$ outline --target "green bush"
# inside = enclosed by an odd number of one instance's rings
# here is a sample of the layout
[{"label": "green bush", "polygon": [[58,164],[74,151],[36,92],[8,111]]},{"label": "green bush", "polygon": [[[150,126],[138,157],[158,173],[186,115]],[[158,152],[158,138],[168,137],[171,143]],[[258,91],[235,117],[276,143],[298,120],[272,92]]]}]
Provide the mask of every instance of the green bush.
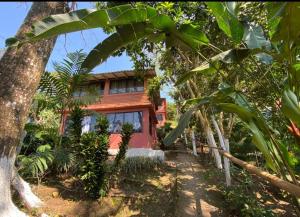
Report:
[{"label": "green bush", "polygon": [[273,212],[269,209],[265,208],[260,201],[256,199],[255,191],[253,191],[254,184],[251,177],[245,172],[243,170],[241,173],[243,180],[241,184],[239,184],[224,188],[222,192],[225,198],[226,207],[228,207],[229,212],[237,216],[246,217],[272,217],[274,216]]},{"label": "green bush", "polygon": [[50,145],[46,144],[47,145],[40,145],[35,151],[28,155],[21,155],[23,154],[18,155],[18,161],[20,166],[19,166],[18,170],[21,175],[25,177],[36,178],[39,180],[44,174],[53,160],[53,152]]},{"label": "green bush", "polygon": [[172,129],[171,127],[171,123],[164,123],[166,124],[162,127],[157,129],[157,134],[158,140],[160,144],[160,148],[163,150],[165,149],[165,145],[163,144],[163,140],[166,136]]},{"label": "green bush", "polygon": [[55,145],[59,140],[58,130],[54,128],[45,126],[41,124],[33,123],[27,123],[25,126],[26,135],[23,141],[19,155],[18,155],[16,164],[19,171],[24,178],[36,178],[39,180],[43,177],[46,171],[50,169],[54,160],[53,149]]},{"label": "green bush", "polygon": [[59,147],[54,148],[53,155],[54,155],[53,166],[53,170],[56,172],[62,173],[63,172],[67,173],[68,172],[75,169],[77,164],[75,163],[77,162],[76,155],[75,153],[71,152],[71,150],[62,146],[57,146]]},{"label": "green bush", "polygon": [[70,113],[70,122],[68,135],[69,135],[71,140],[74,145],[75,147],[75,145],[80,143],[80,140],[82,132],[82,122],[84,118],[84,112],[79,106],[75,106]]},{"label": "green bush", "polygon": [[126,123],[122,126],[121,134],[122,140],[119,147],[119,151],[114,161],[114,170],[117,170],[120,165],[121,161],[124,160],[126,152],[131,136],[133,132],[133,128],[132,124]]},{"label": "green bush", "polygon": [[81,142],[79,146],[79,152],[78,156],[80,161],[78,170],[78,174],[79,178],[83,181],[84,185],[84,190],[89,196],[93,198],[97,198],[106,194],[107,190],[107,179],[108,167],[107,163],[108,155],[108,150],[109,135],[107,130],[108,126],[108,119],[104,116],[99,116],[97,119],[96,131],[86,133],[81,136]]}]

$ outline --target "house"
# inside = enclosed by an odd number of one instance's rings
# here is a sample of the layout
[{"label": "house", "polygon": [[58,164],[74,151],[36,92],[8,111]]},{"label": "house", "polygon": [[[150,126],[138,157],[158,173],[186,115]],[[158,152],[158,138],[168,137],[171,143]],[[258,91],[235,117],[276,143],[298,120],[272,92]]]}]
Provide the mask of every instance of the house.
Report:
[{"label": "house", "polygon": [[[154,70],[147,70],[143,80],[135,78],[135,71],[120,71],[105,73],[94,74],[88,83],[89,87],[93,85],[98,89],[99,97],[99,101],[84,107],[84,109],[104,114],[106,115],[109,121],[109,130],[110,134],[109,143],[109,152],[113,154],[117,153],[121,139],[120,132],[122,124],[128,122],[132,124],[134,128],[134,132],[129,143],[129,148],[153,148],[157,141],[156,128],[158,123],[162,123],[157,120],[156,113],[158,106],[153,103],[149,98],[147,94],[147,84],[148,80],[156,75]],[[96,123],[96,116],[92,115],[90,116],[86,116],[83,121],[83,132],[93,131]],[[165,99],[163,100],[163,108],[161,105],[160,107],[158,115],[162,114],[165,115],[166,103]],[[62,129],[65,129],[68,113],[68,112],[65,113]],[[85,94],[83,87],[82,91],[76,92],[73,96],[81,96]],[[163,120],[165,120],[165,116],[163,116]]]}]

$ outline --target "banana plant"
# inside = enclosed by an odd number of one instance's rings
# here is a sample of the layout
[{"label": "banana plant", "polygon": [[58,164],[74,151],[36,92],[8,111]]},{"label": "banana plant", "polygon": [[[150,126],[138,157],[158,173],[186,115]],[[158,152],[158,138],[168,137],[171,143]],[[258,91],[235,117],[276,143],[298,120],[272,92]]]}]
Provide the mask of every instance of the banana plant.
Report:
[{"label": "banana plant", "polygon": [[[168,134],[164,140],[164,144],[169,145],[173,143],[184,131],[184,130],[190,121],[193,113],[202,106],[209,106],[219,110],[236,114],[245,124],[252,133],[252,138],[253,142],[262,153],[265,158],[268,167],[272,169],[275,172],[286,178],[286,172],[290,175],[287,179],[292,182],[296,180],[294,172],[292,168],[293,166],[289,158],[288,152],[285,146],[275,139],[275,132],[268,124],[261,112],[251,105],[243,94],[234,90],[233,88],[226,84],[221,84],[218,91],[215,92],[209,96],[187,100],[184,104],[188,109],[181,117],[176,128]],[[290,109],[296,109],[293,107],[288,107],[291,105],[285,105]],[[300,111],[299,106],[297,112]]]},{"label": "banana plant", "polygon": [[26,40],[19,41],[15,38],[10,38],[6,40],[7,46],[15,46],[19,47],[26,43],[33,42],[62,34],[94,28],[115,27],[116,31],[99,44],[90,52],[85,60],[82,64],[82,67],[91,70],[104,61],[111,55],[123,47],[140,39],[144,38],[157,43],[163,41],[167,47],[174,46],[179,46],[185,49],[192,49],[196,50],[204,45],[208,45],[209,41],[205,34],[196,27],[190,24],[183,24],[179,26],[168,16],[163,14],[159,14],[154,8],[144,5],[139,5],[134,6],[130,5],[123,5],[101,10],[92,9],[83,9],[64,14],[53,15],[33,24],[33,30],[27,34]]}]

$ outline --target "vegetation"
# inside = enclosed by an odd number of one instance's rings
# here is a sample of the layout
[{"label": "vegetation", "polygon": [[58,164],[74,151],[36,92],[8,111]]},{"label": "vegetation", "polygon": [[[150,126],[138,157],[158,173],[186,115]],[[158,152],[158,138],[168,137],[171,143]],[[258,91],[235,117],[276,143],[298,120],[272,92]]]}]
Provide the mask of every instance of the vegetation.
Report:
[{"label": "vegetation", "polygon": [[232,215],[241,216],[254,216],[267,217],[271,217],[275,216],[271,209],[266,208],[257,198],[253,190],[254,188],[254,183],[252,179],[246,172],[247,171],[242,170],[238,175],[243,178],[243,182],[227,188],[224,188],[222,193],[223,193],[226,205],[228,207],[229,211]]},{"label": "vegetation", "polygon": [[164,126],[157,129],[157,134],[158,140],[160,144],[160,147],[163,151],[166,148],[164,144],[163,140],[166,136],[172,129],[171,127],[171,123],[166,122]]},{"label": "vegetation", "polygon": [[[158,136],[164,146],[172,145],[186,128],[193,128],[204,136],[213,154],[218,169],[223,169],[221,157],[217,149],[230,150],[235,155],[247,161],[255,161],[256,165],[299,187],[300,151],[300,109],[299,105],[300,91],[299,79],[300,61],[299,57],[300,19],[300,2],[256,2],[252,3],[236,2],[139,2],[129,4],[123,3],[98,3],[95,10],[81,10],[59,15],[54,15],[34,23],[32,31],[23,39],[11,38],[6,41],[8,45],[21,47],[29,43],[71,32],[100,27],[111,34],[101,42],[87,56],[80,51],[70,54],[62,64],[55,64],[56,72],[52,73],[45,72],[40,83],[40,90],[50,98],[42,101],[38,93],[31,114],[35,121],[25,138],[19,159],[21,173],[38,178],[42,176],[52,163],[58,167],[58,171],[67,171],[71,160],[58,163],[61,153],[67,153],[69,147],[75,146],[74,154],[80,156],[79,176],[85,183],[85,190],[93,197],[101,196],[106,192],[107,154],[107,144],[108,140],[107,121],[99,118],[97,131],[82,135],[80,126],[82,118],[79,107],[91,101],[73,96],[87,80],[90,71],[109,57],[126,51],[133,61],[137,71],[142,71],[155,63],[159,64],[164,73],[150,82],[147,95],[155,102],[161,86],[168,83],[175,87],[171,94],[181,115],[176,128],[167,134],[170,129],[167,125],[158,132]],[[53,110],[58,111],[61,123],[64,110],[69,109],[73,111],[71,118],[74,120],[69,138],[63,138],[53,131],[51,127],[43,127],[38,121],[45,101],[53,102]],[[245,196],[247,186],[243,185],[226,189],[225,197],[228,203],[236,205],[234,212],[240,209],[240,215],[249,216],[266,216],[271,214],[263,209],[251,196]],[[115,168],[119,167],[125,156],[126,149],[132,132],[132,126],[124,124],[122,132],[122,142],[114,163]],[[300,216],[299,199],[289,193],[289,198]],[[169,115],[175,119],[174,105]],[[224,165],[226,172],[230,172],[230,167]]]},{"label": "vegetation", "polygon": [[118,168],[120,165],[121,161],[125,159],[126,150],[127,150],[129,143],[131,137],[133,132],[133,127],[131,124],[127,123],[126,123],[122,125],[122,126],[121,134],[122,140],[119,146],[119,151],[115,158],[114,163],[114,168],[118,169]]},{"label": "vegetation", "polygon": [[[55,109],[60,113],[60,122],[61,124],[65,109],[70,109],[70,110],[76,106],[80,106],[89,104],[96,101],[99,97],[97,93],[96,87],[89,86],[83,90],[82,86],[86,83],[91,74],[86,68],[82,68],[81,65],[86,57],[86,54],[80,50],[75,52],[67,54],[67,58],[60,63],[54,62],[53,64],[55,72],[44,72],[42,76],[39,88],[41,91],[51,98],[55,105]],[[84,91],[87,93],[77,96],[74,94],[83,92]]]}]

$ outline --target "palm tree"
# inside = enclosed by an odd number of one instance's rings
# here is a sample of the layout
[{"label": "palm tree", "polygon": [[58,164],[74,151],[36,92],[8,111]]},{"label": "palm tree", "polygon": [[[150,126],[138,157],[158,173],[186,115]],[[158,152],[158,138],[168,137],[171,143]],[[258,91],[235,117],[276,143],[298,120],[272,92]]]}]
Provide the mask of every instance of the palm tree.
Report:
[{"label": "palm tree", "polygon": [[[67,59],[64,59],[61,63],[53,62],[55,72],[45,72],[42,76],[39,89],[47,95],[51,97],[56,104],[56,108],[61,115],[60,120],[61,124],[65,110],[70,110],[76,106],[83,106],[94,102],[99,99],[99,95],[97,91],[97,86],[95,85],[84,86],[88,81],[91,75],[91,73],[87,69],[80,67],[87,55],[80,50],[75,52],[67,54]],[[86,93],[82,96],[75,96],[82,91]]]}]

